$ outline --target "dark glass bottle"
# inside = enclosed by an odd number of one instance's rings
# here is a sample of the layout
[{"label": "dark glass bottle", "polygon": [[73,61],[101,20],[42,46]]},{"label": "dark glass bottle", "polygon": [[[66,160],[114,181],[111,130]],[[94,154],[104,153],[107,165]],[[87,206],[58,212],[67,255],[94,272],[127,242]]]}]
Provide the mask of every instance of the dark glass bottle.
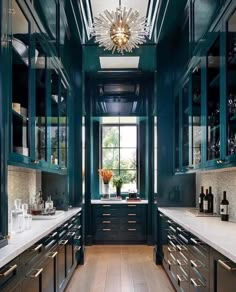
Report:
[{"label": "dark glass bottle", "polygon": [[221,201],[220,208],[221,220],[224,221],[228,221],[229,219],[229,202],[226,198],[226,191],[224,191],[223,194],[223,200]]},{"label": "dark glass bottle", "polygon": [[203,212],[208,213],[208,201],[209,197],[208,193],[208,189],[206,189],[206,194],[203,200]]},{"label": "dark glass bottle", "polygon": [[199,195],[199,211],[202,212],[203,212],[203,201],[205,196],[204,192],[204,188],[205,187],[201,186],[201,191]]},{"label": "dark glass bottle", "polygon": [[213,207],[214,197],[212,193],[212,188],[213,187],[209,186],[208,202],[208,213],[213,213]]}]

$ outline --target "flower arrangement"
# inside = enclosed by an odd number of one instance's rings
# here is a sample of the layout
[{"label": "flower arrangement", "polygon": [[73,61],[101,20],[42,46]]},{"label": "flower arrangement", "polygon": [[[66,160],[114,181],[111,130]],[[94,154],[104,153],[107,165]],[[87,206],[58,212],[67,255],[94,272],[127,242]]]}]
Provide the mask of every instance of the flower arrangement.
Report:
[{"label": "flower arrangement", "polygon": [[123,178],[121,176],[117,176],[113,178],[113,186],[120,188],[121,188],[124,182],[123,183]]},{"label": "flower arrangement", "polygon": [[111,170],[105,169],[99,169],[98,171],[100,176],[103,180],[104,184],[108,184],[111,179],[113,175],[113,172]]}]

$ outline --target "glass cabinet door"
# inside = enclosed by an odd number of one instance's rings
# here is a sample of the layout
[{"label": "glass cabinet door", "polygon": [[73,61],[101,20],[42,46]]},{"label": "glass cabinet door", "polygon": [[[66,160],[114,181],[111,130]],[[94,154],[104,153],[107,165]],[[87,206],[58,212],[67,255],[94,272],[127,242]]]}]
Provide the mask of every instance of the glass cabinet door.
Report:
[{"label": "glass cabinet door", "polygon": [[51,70],[51,88],[50,109],[50,115],[49,119],[50,121],[49,128],[50,136],[51,156],[51,164],[56,165],[60,164],[59,163],[59,153],[58,149],[59,143],[59,76],[55,70]]},{"label": "glass cabinet door", "polygon": [[12,7],[14,10],[14,14],[12,14],[12,110],[12,114],[11,151],[25,156],[30,156],[30,148],[29,144],[30,138],[29,124],[30,106],[29,100],[30,92],[29,90],[30,86],[30,82],[29,78],[30,74],[30,33],[29,22],[16,2],[17,1],[12,1]]},{"label": "glass cabinet door", "polygon": [[59,141],[60,163],[62,168],[66,168],[67,166],[67,137],[68,133],[67,114],[67,96],[68,92],[66,86],[61,81],[61,98],[60,102],[61,112],[59,120],[60,134]]},{"label": "glass cabinet door", "polygon": [[188,167],[189,165],[189,142],[190,118],[189,96],[189,81],[187,81],[184,85],[182,91],[182,166],[184,167]]},{"label": "glass cabinet door", "polygon": [[220,43],[219,36],[209,50],[207,56],[207,161],[216,159],[220,157]]},{"label": "glass cabinet door", "polygon": [[47,155],[47,118],[46,120],[47,112],[47,57],[45,52],[40,42],[40,35],[35,38],[36,49],[35,64],[35,77],[36,81],[35,88],[35,156],[36,160],[46,161],[48,160]]},{"label": "glass cabinet door", "polygon": [[236,11],[230,18],[227,24],[227,56],[226,60],[227,68],[226,72],[227,72],[227,90],[226,111],[226,155],[231,156],[236,154],[236,28],[235,24],[236,20]]},{"label": "glass cabinet door", "polygon": [[201,161],[201,141],[202,137],[201,128],[201,71],[200,66],[198,66],[193,70],[192,77],[192,129],[192,151],[191,155],[192,163],[194,166],[198,165]]},{"label": "glass cabinet door", "polygon": [[174,126],[175,130],[175,170],[178,171],[180,170],[179,157],[180,152],[179,147],[179,114],[179,96],[178,94],[175,98],[175,122]]}]

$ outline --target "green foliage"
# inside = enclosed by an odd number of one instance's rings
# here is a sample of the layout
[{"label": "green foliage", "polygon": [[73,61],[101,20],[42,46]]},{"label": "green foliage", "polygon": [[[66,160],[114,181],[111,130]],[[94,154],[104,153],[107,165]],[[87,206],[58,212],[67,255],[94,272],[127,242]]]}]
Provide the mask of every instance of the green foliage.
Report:
[{"label": "green foliage", "polygon": [[113,186],[121,188],[124,182],[123,181],[122,177],[120,176],[115,176],[113,179]]}]

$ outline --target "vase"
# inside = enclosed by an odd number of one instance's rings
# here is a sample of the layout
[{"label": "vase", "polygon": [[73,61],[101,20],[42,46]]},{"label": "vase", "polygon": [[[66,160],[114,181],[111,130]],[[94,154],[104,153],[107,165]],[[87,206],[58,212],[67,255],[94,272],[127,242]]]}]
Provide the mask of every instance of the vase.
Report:
[{"label": "vase", "polygon": [[103,197],[104,199],[108,199],[110,197],[109,184],[110,183],[104,183],[103,186]]},{"label": "vase", "polygon": [[119,197],[121,196],[121,187],[116,187],[116,196]]}]

